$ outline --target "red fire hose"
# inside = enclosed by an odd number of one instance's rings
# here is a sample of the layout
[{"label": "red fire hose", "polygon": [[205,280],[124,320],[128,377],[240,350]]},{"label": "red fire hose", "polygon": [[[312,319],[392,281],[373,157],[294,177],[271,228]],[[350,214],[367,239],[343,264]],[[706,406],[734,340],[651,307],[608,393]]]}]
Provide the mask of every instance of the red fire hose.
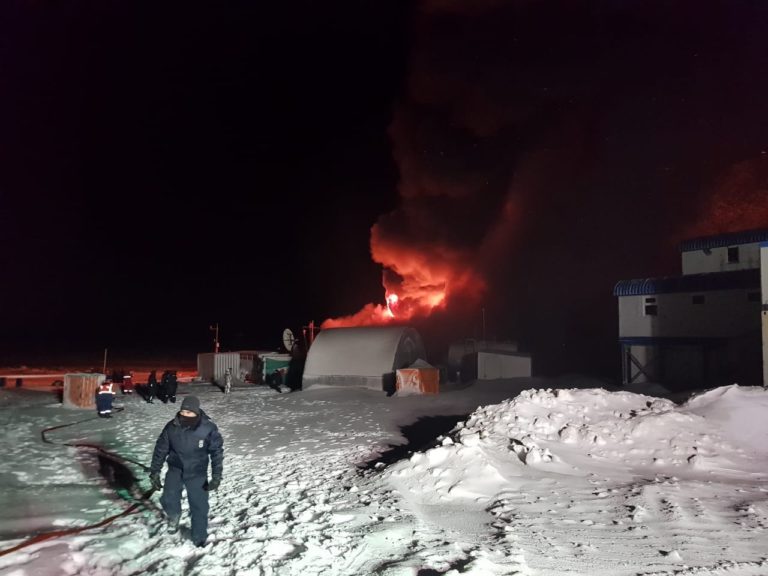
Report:
[{"label": "red fire hose", "polygon": [[[0,551],[0,557],[14,552],[25,547],[50,539],[77,533],[104,526],[119,518],[133,513],[148,500],[156,489],[152,488],[143,494],[140,499],[132,504],[125,510],[94,524],[38,534],[10,548]],[[82,443],[56,443],[46,438],[46,433],[59,429],[71,426],[95,419],[97,417],[91,417],[75,422],[46,428],[41,431],[42,442],[50,444],[92,449],[116,461],[130,462],[148,471],[148,467],[143,464],[119,455],[92,444]],[[124,408],[115,408],[116,413]]]}]

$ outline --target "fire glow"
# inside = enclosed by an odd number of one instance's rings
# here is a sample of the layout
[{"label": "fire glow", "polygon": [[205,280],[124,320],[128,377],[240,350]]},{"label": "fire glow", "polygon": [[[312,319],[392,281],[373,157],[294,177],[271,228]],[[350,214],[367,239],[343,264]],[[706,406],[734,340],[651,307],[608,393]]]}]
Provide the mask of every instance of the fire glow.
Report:
[{"label": "fire glow", "polygon": [[683,237],[693,237],[727,233],[753,229],[762,229],[768,226],[768,155],[763,153],[760,158],[744,161],[731,166],[715,185],[713,191],[702,205],[698,220],[684,232]]},{"label": "fire glow", "polygon": [[445,310],[452,296],[460,295],[466,298],[480,298],[485,289],[485,283],[473,269],[466,265],[467,255],[443,246],[421,246],[418,250],[410,246],[404,246],[390,237],[386,237],[374,226],[371,239],[371,250],[374,261],[383,265],[384,304],[368,304],[355,314],[326,320],[322,324],[322,328],[383,325],[406,322],[415,318],[425,318],[439,310]]},{"label": "fire glow", "polygon": [[399,299],[397,295],[393,293],[387,296],[386,298],[388,315],[392,318],[396,317],[394,310],[397,306]]}]

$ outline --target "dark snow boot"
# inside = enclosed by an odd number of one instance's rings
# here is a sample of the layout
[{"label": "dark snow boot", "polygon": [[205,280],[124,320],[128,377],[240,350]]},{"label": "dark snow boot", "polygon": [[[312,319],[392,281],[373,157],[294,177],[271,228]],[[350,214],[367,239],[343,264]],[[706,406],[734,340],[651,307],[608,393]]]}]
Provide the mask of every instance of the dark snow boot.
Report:
[{"label": "dark snow boot", "polygon": [[177,533],[179,530],[179,525],[180,519],[178,518],[167,518],[168,522],[167,531],[168,533],[173,534]]}]

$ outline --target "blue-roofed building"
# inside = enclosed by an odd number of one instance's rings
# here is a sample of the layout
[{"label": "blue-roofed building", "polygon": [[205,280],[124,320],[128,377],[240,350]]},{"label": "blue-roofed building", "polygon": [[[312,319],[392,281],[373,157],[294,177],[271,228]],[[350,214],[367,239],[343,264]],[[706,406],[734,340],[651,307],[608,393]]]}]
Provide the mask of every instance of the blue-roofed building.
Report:
[{"label": "blue-roofed building", "polygon": [[625,384],[648,382],[660,383],[672,388],[695,388],[734,383],[754,385],[768,381],[768,230],[753,230],[684,241],[681,246],[682,276],[644,278],[618,281],[613,290],[619,304],[619,340],[622,357],[622,379]]},{"label": "blue-roofed building", "polygon": [[682,259],[682,275],[717,272],[727,272],[739,270],[760,268],[760,244],[768,241],[768,229],[764,230],[753,230],[692,239],[684,241],[680,244],[680,248]]}]

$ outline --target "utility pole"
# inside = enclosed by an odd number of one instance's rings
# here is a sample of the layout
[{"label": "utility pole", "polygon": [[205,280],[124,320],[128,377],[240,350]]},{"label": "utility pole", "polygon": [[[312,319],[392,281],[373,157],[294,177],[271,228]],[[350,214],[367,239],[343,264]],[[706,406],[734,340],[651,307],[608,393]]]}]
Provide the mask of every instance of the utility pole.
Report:
[{"label": "utility pole", "polygon": [[220,345],[219,340],[219,326],[218,322],[213,326],[209,326],[210,330],[215,332],[214,343],[214,353],[218,353]]},{"label": "utility pole", "polygon": [[312,344],[314,340],[315,330],[315,324],[312,319],[307,326],[302,326],[302,334],[304,338],[305,345],[305,349],[308,351]]},{"label": "utility pole", "polygon": [[106,371],[107,359],[108,348],[105,348],[104,350],[103,369],[102,373],[106,375]]}]

